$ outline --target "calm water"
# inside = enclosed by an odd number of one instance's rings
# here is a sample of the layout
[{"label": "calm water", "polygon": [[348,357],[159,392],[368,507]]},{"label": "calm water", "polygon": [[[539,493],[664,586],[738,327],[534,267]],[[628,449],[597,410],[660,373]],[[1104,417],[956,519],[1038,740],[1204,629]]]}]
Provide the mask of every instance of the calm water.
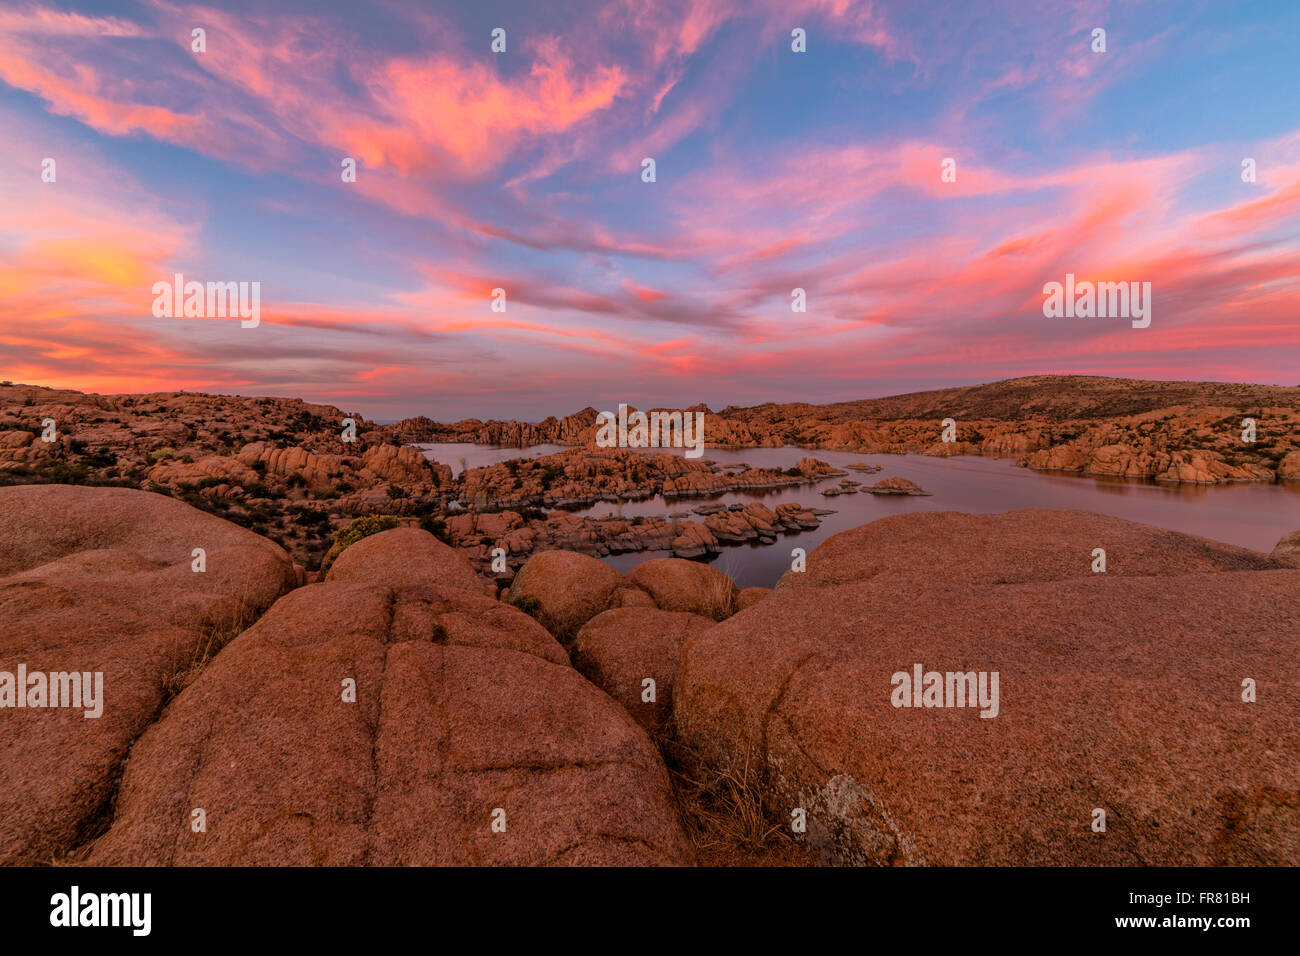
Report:
[{"label": "calm water", "polygon": [[467,467],[471,469],[499,463],[516,458],[532,458],[563,451],[566,446],[544,444],[521,448],[514,446],[497,446],[447,442],[414,445],[429,458],[451,467],[454,477],[459,477]]},{"label": "calm water", "polygon": [[[789,567],[792,547],[809,550],[833,534],[894,514],[915,511],[958,511],[970,513],[997,513],[1026,507],[1091,511],[1188,533],[1268,553],[1283,535],[1300,528],[1300,482],[1275,485],[1246,484],[1208,487],[1034,472],[1016,465],[1014,460],[965,456],[942,459],[911,455],[870,455],[788,447],[776,449],[706,450],[704,457],[723,465],[743,463],[756,467],[789,468],[808,455],[840,467],[851,462],[870,462],[884,467],[877,475],[850,473],[849,478],[869,484],[891,475],[910,479],[931,493],[931,497],[852,495],[824,498],[818,490],[839,484],[839,476],[814,484],[763,492],[734,492],[714,498],[664,499],[660,497],[621,504],[603,502],[574,513],[581,515],[688,515],[694,506],[707,502],[733,503],[759,500],[772,509],[785,501],[837,512],[822,518],[819,529],[781,537],[775,544],[728,546],[709,563],[729,574],[739,587],[772,586]],[[472,468],[517,457],[534,457],[560,450],[555,446],[534,446],[526,449],[446,443],[420,446],[427,456],[460,470],[460,458]],[[651,558],[668,556],[668,552],[641,552],[607,557],[605,562],[624,572]]]}]

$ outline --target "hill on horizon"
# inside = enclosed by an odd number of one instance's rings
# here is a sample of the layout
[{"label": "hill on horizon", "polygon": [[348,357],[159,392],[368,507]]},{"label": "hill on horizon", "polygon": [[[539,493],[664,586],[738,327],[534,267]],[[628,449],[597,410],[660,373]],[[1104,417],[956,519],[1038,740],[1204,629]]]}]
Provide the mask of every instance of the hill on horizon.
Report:
[{"label": "hill on horizon", "polygon": [[954,417],[1006,419],[1029,416],[1047,420],[1126,416],[1174,406],[1300,405],[1300,387],[1205,381],[1164,381],[1077,375],[1037,375],[1007,379],[977,385],[952,387],[835,403],[772,403],[749,407],[729,406],[720,413],[723,417],[764,419],[821,413],[842,420]]},{"label": "hill on horizon", "polygon": [[[1176,406],[1271,406],[1300,405],[1300,385],[1288,386],[1206,381],[1165,381],[1086,375],[1031,375],[966,386],[955,386],[873,398],[826,403],[792,402],[740,406],[728,405],[717,413],[700,403],[689,408],[741,421],[772,421],[795,417],[823,416],[832,421],[959,417],[1009,420],[1024,417],[1055,421],[1073,418],[1106,418],[1133,415]],[[186,394],[197,397],[298,399],[306,404],[345,408],[330,401],[302,399],[298,396],[268,396],[186,390],[129,393],[96,393],[55,386],[14,383],[9,387],[55,393],[113,398],[131,394],[140,397]],[[395,420],[369,419],[377,424],[392,425],[415,420],[451,425],[423,414]],[[597,411],[590,406],[570,413],[569,417]],[[519,419],[462,419],[458,421],[523,421]]]}]

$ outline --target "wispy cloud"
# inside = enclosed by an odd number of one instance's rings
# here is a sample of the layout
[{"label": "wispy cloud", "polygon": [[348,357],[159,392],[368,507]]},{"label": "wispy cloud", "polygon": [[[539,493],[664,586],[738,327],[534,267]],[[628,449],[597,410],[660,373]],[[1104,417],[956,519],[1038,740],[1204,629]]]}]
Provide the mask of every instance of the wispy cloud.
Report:
[{"label": "wispy cloud", "polygon": [[[0,133],[10,145],[0,165],[0,363],[4,377],[99,389],[218,388],[363,402],[377,413],[455,416],[563,413],[610,393],[649,403],[834,399],[1044,370],[1279,380],[1299,359],[1300,133],[1286,110],[1256,97],[1261,75],[1282,90],[1299,78],[1294,57],[1268,39],[1296,28],[1300,13],[1221,10],[1210,4],[863,2],[848,0],[627,0],[594,6],[520,4],[494,11],[509,35],[507,54],[491,54],[485,17],[401,2],[356,9],[292,1],[247,12],[150,0],[101,17],[29,2],[0,12]],[[1149,330],[1042,318],[1041,285],[1066,273],[1152,282],[1158,316]],[[264,282],[262,327],[251,331],[225,320],[157,320],[149,313],[150,285],[179,271]],[[1258,107],[1166,120],[1154,104],[1212,95],[1185,66],[1193,56],[1199,72]],[[1254,45],[1207,50],[1200,40],[1241,20]],[[58,183],[40,182],[42,158],[58,159]],[[1095,27],[1108,29],[1106,55],[1088,49]],[[792,28],[808,31],[808,53],[790,51]],[[1240,161],[1257,159],[1258,182],[1241,182]],[[507,289],[508,312],[491,312],[490,291]],[[340,181],[342,158],[357,160],[357,182]],[[808,312],[790,311],[792,288],[806,290]],[[206,29],[207,52],[190,51],[192,28]],[[640,181],[642,158],[656,159],[657,182]],[[955,182],[940,177],[946,158],[957,161]]]}]

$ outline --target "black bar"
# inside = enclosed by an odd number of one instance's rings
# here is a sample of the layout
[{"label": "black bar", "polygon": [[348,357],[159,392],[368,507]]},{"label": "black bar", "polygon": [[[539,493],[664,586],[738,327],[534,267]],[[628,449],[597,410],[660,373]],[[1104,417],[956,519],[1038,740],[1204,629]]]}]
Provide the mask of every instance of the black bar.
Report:
[{"label": "black bar", "polygon": [[[918,869],[555,869],[173,869],[56,867],[0,869],[0,924],[7,944],[29,939],[94,942],[219,944],[251,942],[336,947],[352,940],[372,948],[385,938],[427,940],[437,948],[497,945],[510,936],[534,946],[579,941],[649,952],[714,936],[733,944],[749,939],[766,946],[789,933],[814,947],[857,938],[865,949],[890,941],[917,946],[1132,938],[1140,943],[1202,939],[1229,947],[1261,931],[1271,937],[1293,925],[1296,868]],[[69,895],[75,885],[84,904],[87,894],[149,893],[149,934],[137,937],[129,924],[115,927],[51,926],[55,894]],[[1119,921],[1150,918],[1154,925],[1119,925]],[[1247,925],[1218,925],[1214,921],[1244,919]],[[1208,929],[1188,921],[1212,920]]]}]

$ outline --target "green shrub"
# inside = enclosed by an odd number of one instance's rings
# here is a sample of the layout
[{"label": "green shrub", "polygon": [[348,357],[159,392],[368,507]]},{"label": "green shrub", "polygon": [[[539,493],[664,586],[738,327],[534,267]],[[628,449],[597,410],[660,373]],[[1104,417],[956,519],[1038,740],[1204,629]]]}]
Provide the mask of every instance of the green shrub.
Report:
[{"label": "green shrub", "polygon": [[321,569],[324,573],[345,549],[365,537],[400,526],[401,522],[398,517],[390,515],[380,515],[378,516],[364,516],[354,520],[346,527],[336,532],[333,545],[322,563]]},{"label": "green shrub", "polygon": [[538,598],[530,595],[521,595],[512,599],[511,603],[517,608],[530,616],[537,618],[541,608],[541,604]]}]

